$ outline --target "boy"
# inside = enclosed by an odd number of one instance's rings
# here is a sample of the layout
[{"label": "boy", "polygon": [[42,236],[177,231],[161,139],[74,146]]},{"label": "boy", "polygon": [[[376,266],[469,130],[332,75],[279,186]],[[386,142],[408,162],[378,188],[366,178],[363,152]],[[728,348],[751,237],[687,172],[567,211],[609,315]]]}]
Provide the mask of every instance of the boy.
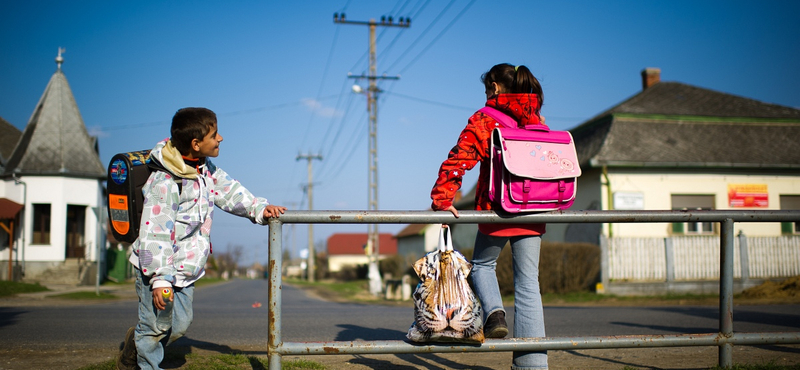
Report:
[{"label": "boy", "polygon": [[164,347],[183,336],[192,320],[193,312],[192,306],[194,283],[204,275],[204,266],[211,251],[210,234],[214,205],[229,213],[248,218],[254,223],[265,224],[269,218],[280,216],[287,208],[269,204],[266,199],[255,197],[237,181],[209,161],[207,157],[218,157],[219,143],[224,139],[218,132],[216,114],[207,108],[184,108],[177,111],[172,120],[171,138],[157,143],[150,154],[150,165],[158,170],[152,172],[143,188],[144,204],[139,237],[134,243],[130,261],[136,268],[136,288],[139,298],[137,326],[128,330],[117,364],[118,369],[158,369],[164,355]]}]

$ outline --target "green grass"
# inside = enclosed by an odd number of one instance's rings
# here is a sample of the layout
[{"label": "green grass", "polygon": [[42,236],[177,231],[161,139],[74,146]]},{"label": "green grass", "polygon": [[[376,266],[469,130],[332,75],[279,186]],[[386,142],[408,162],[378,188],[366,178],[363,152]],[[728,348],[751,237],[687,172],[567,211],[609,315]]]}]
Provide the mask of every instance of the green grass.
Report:
[{"label": "green grass", "polygon": [[109,299],[114,299],[119,298],[112,294],[100,292],[99,295],[93,291],[91,292],[85,291],[83,292],[74,292],[56,295],[51,296],[47,298],[65,299],[82,300],[93,300],[98,299],[102,300]]},{"label": "green grass", "polygon": [[33,284],[17,282],[9,281],[0,281],[0,297],[6,297],[11,296],[22,293],[32,293],[37,292],[48,291],[47,288],[38,284]]},{"label": "green grass", "polygon": [[[264,370],[268,369],[268,359],[240,354],[229,354],[207,355],[189,354],[185,355],[185,363],[179,367],[179,369],[190,370]],[[300,359],[302,360],[282,361],[282,370],[326,370],[325,366],[316,362]],[[116,360],[110,360],[102,363],[91,365],[77,369],[78,370],[116,370]]]},{"label": "green grass", "polygon": [[[547,304],[580,303],[646,303],[650,302],[697,303],[713,303],[718,302],[719,296],[715,294],[702,295],[690,294],[669,294],[661,296],[620,296],[601,294],[597,294],[593,292],[573,292],[564,294],[546,293],[542,294],[543,303]],[[506,298],[513,302],[513,295]]]},{"label": "green grass", "polygon": [[293,279],[285,279],[284,282],[303,288],[308,288],[325,297],[330,298],[336,298],[341,300],[362,301],[367,301],[376,300],[368,294],[368,280],[356,280],[343,282],[333,281],[316,281],[312,283],[305,280]]}]

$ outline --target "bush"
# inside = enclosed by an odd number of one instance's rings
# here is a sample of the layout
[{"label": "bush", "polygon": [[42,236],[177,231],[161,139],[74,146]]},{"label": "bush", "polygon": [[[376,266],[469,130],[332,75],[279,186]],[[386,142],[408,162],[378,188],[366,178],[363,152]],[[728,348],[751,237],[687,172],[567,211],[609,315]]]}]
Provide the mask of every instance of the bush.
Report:
[{"label": "bush", "polygon": [[[565,293],[593,291],[595,283],[599,280],[600,262],[600,248],[596,245],[585,243],[571,243],[543,242],[540,255],[539,272],[540,289],[542,293]],[[505,296],[514,294],[513,269],[511,249],[507,246],[502,251],[498,259],[496,271],[501,294]],[[464,250],[462,252],[468,260],[472,259],[473,250]]]}]

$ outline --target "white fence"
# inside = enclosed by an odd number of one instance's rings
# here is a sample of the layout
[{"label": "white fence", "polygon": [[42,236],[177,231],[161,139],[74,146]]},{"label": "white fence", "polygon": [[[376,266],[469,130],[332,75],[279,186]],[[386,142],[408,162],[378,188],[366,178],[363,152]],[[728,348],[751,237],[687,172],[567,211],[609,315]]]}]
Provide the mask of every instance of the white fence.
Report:
[{"label": "white fence", "polygon": [[[604,238],[608,252],[608,278],[613,281],[640,281],[645,282],[674,280],[683,281],[717,280],[720,275],[720,236],[678,236],[667,238]],[[740,234],[734,241],[734,278],[746,277],[764,279],[788,277],[800,275],[800,236],[760,237],[750,237]]]}]

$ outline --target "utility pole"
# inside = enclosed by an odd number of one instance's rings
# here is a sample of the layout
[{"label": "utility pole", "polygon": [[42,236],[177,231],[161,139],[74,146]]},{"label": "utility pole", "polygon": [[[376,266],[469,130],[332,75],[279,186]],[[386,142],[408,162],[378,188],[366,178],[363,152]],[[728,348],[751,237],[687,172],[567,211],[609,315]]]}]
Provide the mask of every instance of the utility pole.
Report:
[{"label": "utility pole", "polygon": [[[313,210],[313,183],[312,160],[317,159],[322,161],[322,156],[319,154],[315,155],[309,154],[305,154],[300,153],[296,158],[296,160],[306,159],[308,163],[308,183],[306,187],[308,199],[309,210]],[[313,224],[308,224],[308,245],[307,278],[309,282],[314,282],[315,262],[315,252],[313,234]]]},{"label": "utility pole", "polygon": [[[365,25],[369,26],[369,74],[357,76],[350,75],[349,78],[366,79],[370,82],[366,93],[369,117],[368,177],[369,181],[368,190],[368,210],[378,210],[378,204],[377,125],[377,96],[380,91],[376,81],[380,79],[399,79],[399,77],[377,76],[376,57],[376,37],[375,33],[377,26],[409,28],[410,24],[410,18],[399,18],[399,23],[394,23],[392,17],[382,17],[380,23],[371,18],[369,22],[361,21],[347,21],[344,14],[334,13],[334,23],[344,24]],[[368,229],[367,251],[369,262],[369,273],[368,271],[370,293],[376,296],[380,294],[382,287],[380,272],[378,268],[379,249],[379,239],[378,224],[369,224]],[[361,88],[357,85],[353,87],[353,92],[361,93]]]}]

